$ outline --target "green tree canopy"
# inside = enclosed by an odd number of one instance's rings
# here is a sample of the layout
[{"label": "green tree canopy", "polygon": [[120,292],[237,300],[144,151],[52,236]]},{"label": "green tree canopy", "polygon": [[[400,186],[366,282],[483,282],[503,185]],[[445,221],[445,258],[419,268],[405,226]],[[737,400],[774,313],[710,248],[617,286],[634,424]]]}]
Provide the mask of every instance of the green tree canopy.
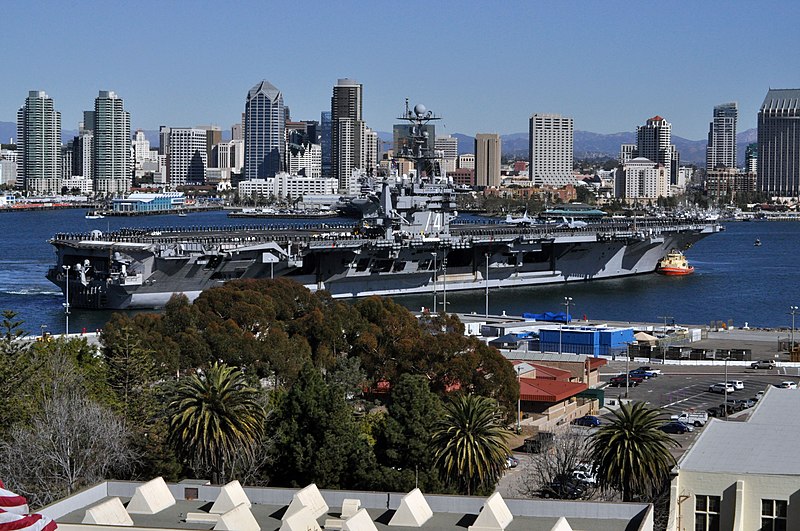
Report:
[{"label": "green tree canopy", "polygon": [[506,463],[506,459],[510,452],[506,442],[511,433],[505,429],[497,403],[491,399],[476,395],[457,395],[445,407],[444,417],[438,423],[432,437],[431,442],[436,453],[436,464],[442,478],[447,484],[468,495],[491,492],[501,475]]},{"label": "green tree canopy", "polygon": [[624,405],[614,412],[610,422],[600,427],[591,437],[590,448],[598,474],[598,480],[600,488],[613,489],[622,493],[623,501],[633,501],[637,499],[649,499],[661,490],[669,478],[670,471],[676,462],[669,449],[680,444],[658,428],[662,423],[660,410],[648,407],[644,402],[636,402],[631,405]]},{"label": "green tree canopy", "polygon": [[212,481],[222,485],[229,478],[230,466],[234,453],[253,453],[260,440],[264,429],[265,412],[258,390],[248,385],[243,373],[234,367],[215,363],[202,374],[195,374],[180,381],[174,399],[168,406],[171,412],[170,429],[170,439],[181,457],[191,463],[195,470],[208,470],[212,475]]}]

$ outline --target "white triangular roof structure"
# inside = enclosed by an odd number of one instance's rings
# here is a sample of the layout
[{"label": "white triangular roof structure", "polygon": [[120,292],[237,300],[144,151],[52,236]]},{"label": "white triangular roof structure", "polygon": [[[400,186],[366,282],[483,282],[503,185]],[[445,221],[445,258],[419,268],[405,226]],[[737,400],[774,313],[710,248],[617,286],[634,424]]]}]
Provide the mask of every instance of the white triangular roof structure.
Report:
[{"label": "white triangular roof structure", "polygon": [[176,502],[174,498],[162,477],[158,477],[136,488],[134,495],[129,502],[127,506],[127,512],[130,514],[140,514],[153,515],[169,507],[173,506]]},{"label": "white triangular roof structure", "polygon": [[558,520],[554,526],[552,527],[550,531],[573,531],[573,529],[565,517],[561,516]]},{"label": "white triangular roof structure", "polygon": [[213,529],[215,531],[260,531],[260,526],[248,507],[243,503],[233,509],[221,515],[218,522]]},{"label": "white triangular roof structure", "polygon": [[472,526],[469,526],[468,531],[502,531],[513,521],[513,516],[508,508],[499,492],[496,492],[488,498],[484,504],[480,513]]},{"label": "white triangular roof structure", "polygon": [[400,505],[388,524],[390,526],[420,527],[432,517],[433,513],[430,507],[420,489],[416,488],[402,497]]},{"label": "white triangular roof structure", "polygon": [[345,521],[342,527],[343,531],[378,531],[377,528],[365,508],[362,508],[354,515],[346,520]]},{"label": "white triangular roof structure", "polygon": [[288,515],[293,514],[302,507],[307,507],[315,519],[320,517],[327,513],[329,508],[318,489],[316,485],[312,483],[294,494],[291,502],[284,516],[285,519]]},{"label": "white triangular roof structure", "polygon": [[359,499],[344,499],[342,503],[341,519],[345,519],[349,518],[357,513],[360,508],[361,503]]},{"label": "white triangular roof structure", "polygon": [[640,331],[633,335],[636,341],[653,343],[658,341],[658,338],[645,332]]},{"label": "white triangular roof structure", "polygon": [[296,511],[291,514],[287,512],[283,517],[281,526],[279,531],[322,531],[316,519],[308,507],[301,506]]},{"label": "white triangular roof structure", "polygon": [[134,523],[121,501],[119,497],[113,497],[89,508],[85,510],[85,515],[82,521],[83,524],[107,525],[120,526],[133,526]]},{"label": "white triangular roof structure", "polygon": [[215,514],[223,514],[242,504],[249,508],[253,506],[251,503],[238,480],[234,480],[220,488],[220,492],[217,497],[209,512]]}]

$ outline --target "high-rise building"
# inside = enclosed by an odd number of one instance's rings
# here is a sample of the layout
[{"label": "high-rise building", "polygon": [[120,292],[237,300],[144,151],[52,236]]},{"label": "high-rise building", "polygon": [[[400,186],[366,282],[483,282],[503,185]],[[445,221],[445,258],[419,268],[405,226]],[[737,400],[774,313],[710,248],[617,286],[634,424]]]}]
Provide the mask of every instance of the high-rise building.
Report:
[{"label": "high-rise building", "polygon": [[130,188],[131,183],[130,132],[130,115],[123,107],[123,101],[114,91],[99,91],[99,95],[95,100],[94,112],[93,141],[93,164],[94,190],[99,193],[110,194],[127,192]]},{"label": "high-rise building", "polygon": [[663,165],[669,172],[672,165],[671,130],[671,124],[665,119],[660,116],[656,116],[648,119],[645,125],[637,127],[637,157],[643,157],[655,163]]},{"label": "high-rise building", "polygon": [[61,169],[60,159],[61,131],[61,112],[55,111],[53,100],[43,91],[29,91],[28,96],[17,114],[17,187],[36,192],[60,192],[59,178]]},{"label": "high-rise building", "polygon": [[287,152],[288,166],[288,172],[292,175],[303,175],[309,177],[318,178],[322,177],[322,152],[319,144],[307,144],[294,148],[290,148]]},{"label": "high-rise building", "polygon": [[774,196],[787,197],[797,197],[800,193],[800,89],[770,89],[767,94],[758,113],[758,155],[757,184],[758,190]]},{"label": "high-rise building", "polygon": [[257,84],[248,92],[245,108],[244,131],[245,148],[244,163],[244,178],[249,179],[273,177],[281,171],[284,158],[285,140],[285,114],[282,93],[268,81],[264,80]]},{"label": "high-rise building", "polygon": [[132,145],[134,153],[134,160],[136,164],[140,164],[150,159],[150,143],[142,130],[137,130],[132,141]]},{"label": "high-rise building", "polygon": [[563,186],[575,182],[572,176],[573,162],[573,119],[556,114],[532,114],[529,123],[529,177],[535,185]]},{"label": "high-rise building", "polygon": [[457,162],[457,169],[470,169],[475,170],[475,155],[471,153],[467,153],[465,154],[459,154]]},{"label": "high-rise building", "polygon": [[231,126],[231,140],[243,140],[243,127],[242,123],[238,123]]},{"label": "high-rise building", "polygon": [[748,173],[752,173],[757,174],[758,168],[758,143],[752,143],[747,145],[745,153],[745,171]]},{"label": "high-rise building", "polygon": [[475,178],[476,186],[483,187],[499,187],[500,181],[501,145],[500,135],[491,133],[487,134],[477,133],[475,140]]},{"label": "high-rise building", "polygon": [[371,175],[375,174],[378,165],[379,139],[377,132],[368,127],[364,127],[362,141],[362,153],[361,166],[367,173]]},{"label": "high-rise building", "polygon": [[329,111],[321,111],[320,128],[320,137],[319,141],[322,152],[322,175],[328,177],[333,175],[332,168],[332,113]]},{"label": "high-rise building", "polygon": [[636,158],[637,146],[636,144],[621,144],[620,151],[619,160],[620,164],[624,164],[630,160]]},{"label": "high-rise building", "polygon": [[61,180],[72,178],[73,162],[73,146],[71,142],[62,145],[60,149],[60,159],[61,165],[60,176]]},{"label": "high-rise building", "polygon": [[712,121],[709,128],[706,156],[706,169],[711,170],[720,166],[726,168],[736,168],[736,137],[737,129],[738,107],[736,102],[722,104],[714,107]]},{"label": "high-rise building", "polygon": [[214,146],[222,142],[222,133],[220,127],[215,125],[202,125],[197,127],[197,129],[202,129],[206,131],[206,150],[208,165],[208,167],[217,167],[217,163],[214,159],[212,151]]},{"label": "high-rise building", "polygon": [[169,184],[173,189],[186,185],[201,185],[205,183],[205,175],[207,166],[206,143],[206,130],[195,128],[170,128],[168,146],[168,162]]},{"label": "high-rise building", "polygon": [[333,94],[331,100],[331,166],[333,174],[340,181],[340,188],[345,189],[349,188],[353,169],[358,168],[358,157],[361,152],[361,146],[356,144],[361,137],[360,133],[363,126],[362,107],[362,98],[363,88],[361,84],[351,79],[344,78],[338,80],[333,89]]},{"label": "high-rise building", "polygon": [[[72,140],[73,148],[73,168],[72,175],[77,176],[81,176],[93,182],[94,169],[93,165],[94,135],[92,130],[93,124],[90,124],[87,130],[86,125],[83,121],[79,126],[79,134]],[[93,111],[90,115],[94,115]]]},{"label": "high-rise building", "polygon": [[632,200],[650,200],[669,196],[669,183],[668,168],[643,157],[637,157],[626,162],[622,169],[624,177],[621,186],[625,198]]},{"label": "high-rise building", "polygon": [[449,135],[443,136],[436,136],[434,147],[435,151],[440,152],[442,157],[442,166],[444,171],[448,173],[455,171],[457,163],[458,153],[458,139]]}]

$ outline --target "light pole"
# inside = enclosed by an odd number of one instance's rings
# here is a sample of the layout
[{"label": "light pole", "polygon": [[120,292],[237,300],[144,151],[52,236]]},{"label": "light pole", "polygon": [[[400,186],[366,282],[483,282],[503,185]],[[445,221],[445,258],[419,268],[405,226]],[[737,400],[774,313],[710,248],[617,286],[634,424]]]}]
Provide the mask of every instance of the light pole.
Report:
[{"label": "light pole", "polygon": [[[566,310],[566,314],[565,321],[569,322],[569,307],[573,299],[574,298],[568,297],[564,297],[564,303]],[[563,325],[563,321],[562,321],[559,332],[559,354],[563,353],[562,347]]]},{"label": "light pole", "polygon": [[489,314],[489,259],[490,255],[487,251],[485,254],[486,263],[485,282],[485,317],[488,318]]},{"label": "light pole", "polygon": [[64,305],[65,311],[65,335],[68,336],[69,334],[69,317],[70,313],[69,309],[70,305],[69,290],[69,272],[71,267],[67,265],[62,265],[62,269],[64,270],[66,275],[65,286],[65,301]]},{"label": "light pole", "polygon": [[629,368],[630,354],[629,350],[630,348],[630,344],[626,344],[626,385],[625,398],[628,398],[630,379],[630,372]]},{"label": "light pole", "polygon": [[41,333],[41,338],[43,342],[45,338],[45,331],[48,326],[47,324],[42,324],[40,325]]},{"label": "light pole", "polygon": [[662,363],[665,363],[666,351],[666,347],[667,345],[663,343],[666,342],[667,334],[667,319],[675,319],[671,316],[664,316],[660,316],[658,317],[664,319],[663,336],[662,340],[659,343],[662,353]]},{"label": "light pole", "polygon": [[443,302],[444,312],[447,313],[447,258],[443,257],[442,261],[443,271]]},{"label": "light pole", "polygon": [[795,317],[798,307],[793,305],[790,308],[790,313],[792,317],[791,333],[791,337],[790,339],[791,343],[789,348],[790,356],[794,349],[794,343],[795,321]]},{"label": "light pole", "polygon": [[[521,389],[518,395],[517,421],[517,434],[521,434]],[[520,383],[521,365],[517,365],[516,370],[517,374],[518,388]]]},{"label": "light pole", "polygon": [[725,421],[728,417],[728,379],[727,381],[728,373],[728,361],[730,357],[730,351],[728,351],[725,360],[725,368],[724,372],[725,376],[724,385],[724,401]]},{"label": "light pole", "polygon": [[433,253],[433,271],[434,269],[433,276],[433,313],[436,314],[437,312],[437,299],[438,293],[437,289],[438,265],[437,266],[438,251]]}]

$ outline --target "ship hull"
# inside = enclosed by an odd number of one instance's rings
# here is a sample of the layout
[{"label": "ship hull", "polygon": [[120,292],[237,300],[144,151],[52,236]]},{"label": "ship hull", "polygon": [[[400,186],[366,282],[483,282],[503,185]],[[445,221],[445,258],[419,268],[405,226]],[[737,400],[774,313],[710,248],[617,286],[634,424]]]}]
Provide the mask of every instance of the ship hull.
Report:
[{"label": "ship hull", "polygon": [[[436,292],[515,288],[550,284],[608,279],[656,272],[659,261],[669,249],[684,249],[717,230],[716,226],[703,224],[630,231],[612,227],[606,230],[518,230],[477,227],[460,228],[445,237],[396,239],[392,240],[357,238],[342,232],[307,232],[286,235],[276,232],[231,234],[210,232],[170,234],[158,232],[98,241],[70,235],[50,240],[57,250],[58,262],[49,272],[47,277],[64,291],[69,279],[69,297],[72,307],[100,309],[147,309],[163,307],[174,294],[183,294],[192,301],[204,291],[238,278],[291,278],[313,291],[326,290],[336,299],[372,296],[398,296]],[[62,266],[70,266],[68,279]]]}]

